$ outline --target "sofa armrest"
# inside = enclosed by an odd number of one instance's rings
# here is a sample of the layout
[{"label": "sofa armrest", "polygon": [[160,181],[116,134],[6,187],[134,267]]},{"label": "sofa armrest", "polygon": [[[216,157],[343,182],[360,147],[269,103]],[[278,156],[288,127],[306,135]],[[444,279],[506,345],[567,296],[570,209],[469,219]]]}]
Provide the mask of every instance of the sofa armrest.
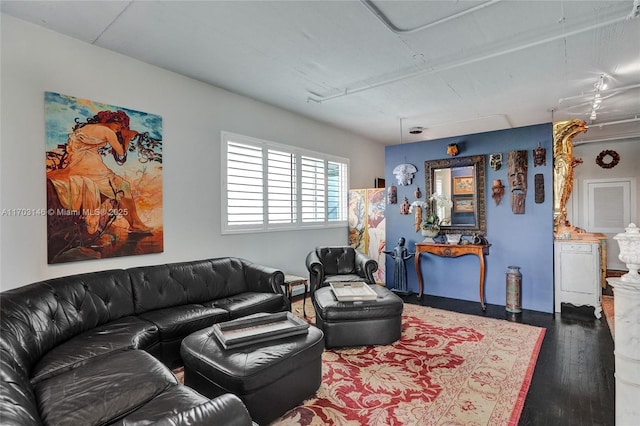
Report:
[{"label": "sofa armrest", "polygon": [[375,284],[375,280],[373,274],[377,271],[378,267],[377,262],[366,255],[356,250],[355,261],[355,265],[357,274],[361,277],[365,279],[369,284]]},{"label": "sofa armrest", "polygon": [[186,410],[178,412],[159,421],[155,424],[161,426],[206,426],[215,425],[238,426],[250,426],[254,425],[247,409],[240,399],[235,395],[228,393]]},{"label": "sofa armrest", "polygon": [[277,269],[271,267],[260,265],[244,260],[243,260],[246,282],[250,291],[280,294],[284,295],[283,289],[284,283],[284,273]]},{"label": "sofa armrest", "polygon": [[315,250],[312,250],[307,256],[305,261],[308,272],[309,270],[310,286],[310,294],[312,294],[319,288],[323,285],[325,276],[324,267],[320,259]]}]

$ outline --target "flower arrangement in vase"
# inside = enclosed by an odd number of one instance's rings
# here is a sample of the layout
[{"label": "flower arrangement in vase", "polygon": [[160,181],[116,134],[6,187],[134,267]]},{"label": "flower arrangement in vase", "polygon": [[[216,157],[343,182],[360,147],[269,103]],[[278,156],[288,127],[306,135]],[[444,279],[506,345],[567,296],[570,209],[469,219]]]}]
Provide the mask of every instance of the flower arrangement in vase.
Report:
[{"label": "flower arrangement in vase", "polygon": [[[434,194],[429,198],[429,202],[415,201],[411,204],[410,212],[416,207],[416,232],[418,229],[418,210],[422,219],[419,224],[419,228],[423,236],[433,238],[439,234],[442,223],[446,221],[446,219],[440,219],[438,212],[445,214],[446,208],[451,208],[453,204],[450,199],[440,194]],[[425,216],[422,216],[422,210],[429,211]]]},{"label": "flower arrangement in vase", "polygon": [[440,231],[440,227],[439,222],[437,218],[434,214],[430,214],[425,221],[422,222],[420,227],[422,235],[426,237],[430,237],[432,238],[438,235]]}]

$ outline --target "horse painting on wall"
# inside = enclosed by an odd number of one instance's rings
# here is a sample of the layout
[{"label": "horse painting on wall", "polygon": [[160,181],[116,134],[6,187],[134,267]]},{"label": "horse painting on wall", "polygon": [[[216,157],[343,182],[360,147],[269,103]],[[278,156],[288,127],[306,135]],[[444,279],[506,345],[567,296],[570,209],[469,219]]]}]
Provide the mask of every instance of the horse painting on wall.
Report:
[{"label": "horse painting on wall", "polygon": [[162,120],[160,116],[50,92],[45,92],[46,143],[47,227],[48,264],[163,252],[162,191]]}]

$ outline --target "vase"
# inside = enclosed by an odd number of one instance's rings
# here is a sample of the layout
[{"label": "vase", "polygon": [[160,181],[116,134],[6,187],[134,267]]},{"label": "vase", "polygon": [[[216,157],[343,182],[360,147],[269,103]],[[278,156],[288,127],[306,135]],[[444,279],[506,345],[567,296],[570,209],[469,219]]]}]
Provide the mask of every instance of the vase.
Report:
[{"label": "vase", "polygon": [[433,226],[427,229],[422,229],[421,231],[423,236],[432,238],[438,235],[439,231],[439,227],[435,226]]},{"label": "vase", "polygon": [[506,283],[506,311],[512,313],[521,313],[521,289],[522,277],[519,266],[507,266]]},{"label": "vase", "polygon": [[621,280],[628,283],[640,284],[640,277],[639,273],[640,267],[640,229],[635,224],[631,223],[628,227],[625,228],[626,232],[615,235],[613,239],[617,240],[619,247],[619,259],[624,263],[630,271],[621,277]]}]

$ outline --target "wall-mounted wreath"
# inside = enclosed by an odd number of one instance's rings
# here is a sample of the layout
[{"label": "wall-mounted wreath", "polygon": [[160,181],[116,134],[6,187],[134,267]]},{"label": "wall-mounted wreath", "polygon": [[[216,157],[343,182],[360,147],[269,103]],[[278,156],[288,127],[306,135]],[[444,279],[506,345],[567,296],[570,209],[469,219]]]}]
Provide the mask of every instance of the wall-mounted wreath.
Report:
[{"label": "wall-mounted wreath", "polygon": [[[616,151],[612,150],[604,150],[596,157],[596,162],[599,166],[603,168],[608,169],[615,167],[619,163],[620,159],[620,155]],[[606,163],[605,160],[608,157],[612,157]]]}]

